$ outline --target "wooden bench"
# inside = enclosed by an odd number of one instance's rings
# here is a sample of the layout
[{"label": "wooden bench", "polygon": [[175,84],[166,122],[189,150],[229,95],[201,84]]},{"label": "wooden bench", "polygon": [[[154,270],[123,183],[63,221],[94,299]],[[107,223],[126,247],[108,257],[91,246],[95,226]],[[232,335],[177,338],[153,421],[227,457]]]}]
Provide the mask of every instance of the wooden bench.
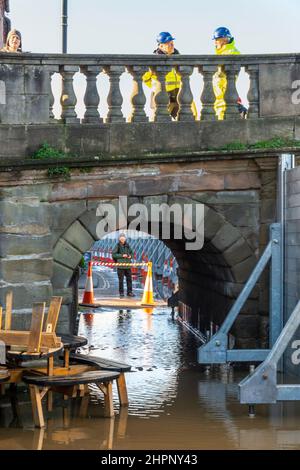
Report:
[{"label": "wooden bench", "polygon": [[131,371],[131,366],[126,364],[121,363],[108,359],[94,356],[78,354],[72,353],[74,354],[70,354],[70,360],[71,364],[73,363],[89,365],[101,370],[115,372],[119,372],[119,377],[117,381],[119,400],[121,406],[128,406],[128,398],[126,382],[125,377],[125,373]]},{"label": "wooden bench", "polygon": [[59,376],[27,375],[24,374],[22,380],[29,385],[34,422],[36,427],[43,428],[45,424],[42,405],[42,400],[49,390],[72,396],[74,387],[80,385],[86,385],[92,383],[97,385],[104,395],[104,401],[105,407],[104,412],[104,416],[110,418],[114,416],[112,385],[113,380],[117,380],[120,374],[116,372],[103,371],[97,370],[80,373],[79,375]]}]

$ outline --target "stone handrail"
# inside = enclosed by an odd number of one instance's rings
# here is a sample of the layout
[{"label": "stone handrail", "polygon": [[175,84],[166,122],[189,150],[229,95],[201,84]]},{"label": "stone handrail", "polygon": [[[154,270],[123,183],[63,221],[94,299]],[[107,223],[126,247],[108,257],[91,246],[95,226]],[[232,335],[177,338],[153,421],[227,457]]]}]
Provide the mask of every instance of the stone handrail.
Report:
[{"label": "stone handrail", "polygon": [[[282,116],[296,116],[300,114],[300,93],[296,96],[297,90],[300,86],[300,54],[220,56],[196,56],[178,55],[169,57],[152,55],[102,55],[14,54],[0,53],[0,124],[43,124],[55,121],[53,113],[54,98],[50,78],[57,73],[62,77],[61,104],[61,121],[67,124],[80,124],[75,110],[77,99],[74,89],[74,76],[78,71],[86,77],[86,89],[84,98],[85,114],[81,124],[120,123],[127,122],[122,112],[123,97],[120,90],[120,78],[124,72],[128,72],[133,78],[133,90],[131,98],[132,112],[128,122],[150,122],[145,110],[146,98],[142,83],[143,74],[150,69],[159,78],[154,97],[155,106],[153,122],[167,122],[172,120],[167,109],[169,100],[165,85],[165,76],[172,68],[176,68],[182,77],[182,85],[178,97],[179,108],[178,121],[195,121],[191,106],[194,99],[190,84],[190,77],[196,69],[203,78],[203,89],[201,97],[201,112],[200,121],[212,121],[217,119],[214,108],[215,96],[213,88],[213,78],[220,65],[225,71],[228,83],[225,98],[227,106],[225,116],[225,120],[240,120],[236,107],[238,96],[236,88],[236,78],[242,67],[248,73],[250,81],[248,96],[249,106],[249,119]],[[109,77],[110,89],[107,97],[108,113],[104,121],[99,112],[99,103],[103,97],[97,83],[97,78],[102,71]]]}]

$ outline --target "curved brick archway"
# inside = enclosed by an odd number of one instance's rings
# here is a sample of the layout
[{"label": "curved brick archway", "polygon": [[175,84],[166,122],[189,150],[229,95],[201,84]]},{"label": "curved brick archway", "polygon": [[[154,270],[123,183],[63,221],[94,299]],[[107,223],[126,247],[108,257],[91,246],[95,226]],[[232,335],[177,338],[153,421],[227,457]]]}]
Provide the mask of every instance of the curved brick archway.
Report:
[{"label": "curved brick archway", "polygon": [[[239,229],[229,222],[226,218],[211,207],[205,206],[205,242],[202,250],[189,252],[185,248],[185,240],[164,240],[176,257],[179,265],[179,273],[181,300],[192,308],[194,313],[194,322],[200,326],[202,330],[208,329],[211,321],[217,325],[221,323],[232,302],[236,298],[256,263],[256,257],[254,251]],[[119,199],[103,199],[87,203],[89,209],[77,215],[76,219],[72,221],[65,219],[66,226],[64,232],[61,225],[61,233],[55,241],[53,251],[53,268],[52,285],[55,294],[62,294],[64,298],[61,316],[61,328],[66,329],[74,323],[72,308],[74,291],[72,287],[72,280],[76,269],[84,253],[99,239],[96,228],[101,216],[97,214],[97,208],[101,205],[107,203],[113,204],[119,215]],[[236,331],[240,343],[254,344],[253,339],[257,337],[258,327],[258,303],[255,295],[246,305],[243,311],[244,315],[237,321]],[[152,204],[196,204],[197,201],[190,197],[174,196],[155,196],[157,197],[129,198],[128,203],[128,208],[137,202],[148,207]],[[195,231],[195,219],[190,223]]]}]

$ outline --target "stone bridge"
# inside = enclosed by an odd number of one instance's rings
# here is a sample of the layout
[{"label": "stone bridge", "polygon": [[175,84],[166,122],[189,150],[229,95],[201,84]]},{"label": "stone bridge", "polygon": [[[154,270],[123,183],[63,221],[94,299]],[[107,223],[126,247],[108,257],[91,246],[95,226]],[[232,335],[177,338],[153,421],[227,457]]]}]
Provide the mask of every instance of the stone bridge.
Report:
[{"label": "stone bridge", "polygon": [[[96,211],[99,204],[110,201],[117,206],[119,196],[127,196],[129,207],[137,202],[149,206],[153,203],[203,203],[205,207],[205,241],[203,249],[196,252],[185,251],[185,242],[172,239],[166,242],[179,262],[180,293],[182,302],[191,307],[193,312],[192,322],[204,332],[212,322],[218,326],[244,285],[268,239],[269,225],[276,220],[278,155],[286,151],[298,153],[300,103],[298,88],[300,84],[300,55],[214,57],[210,56],[179,56],[168,58],[152,56],[80,56],[72,55],[0,54],[0,301],[4,304],[6,291],[14,290],[14,329],[29,325],[32,301],[49,301],[50,295],[64,295],[59,331],[71,331],[74,327],[77,306],[76,293],[76,272],[83,253],[90,249],[97,239],[96,226],[101,217]],[[252,294],[235,326],[238,347],[266,346],[268,321],[268,276],[267,272]],[[164,78],[172,66],[178,68],[182,76],[182,86],[178,99],[180,110],[177,121],[172,121],[167,111],[168,98],[164,85]],[[226,97],[227,109],[224,121],[216,121],[212,78],[220,64],[225,68],[228,82]],[[249,119],[241,120],[237,111],[236,76],[242,68],[249,76]],[[155,71],[159,81],[155,96],[155,111],[150,119],[145,111],[149,98],[142,85],[142,74],[150,68]],[[56,158],[32,158],[45,141],[62,152]],[[191,86],[191,76],[197,74],[200,84],[197,120],[192,114],[191,105],[196,99]],[[77,113],[80,96],[75,81],[86,77],[86,89],[81,105],[83,112],[81,120]],[[120,80],[125,72],[131,76],[133,91],[130,100],[120,86]],[[105,94],[100,85],[100,75],[109,80],[109,92]],[[121,106],[126,99],[133,110],[125,119]],[[99,115],[99,103],[107,100],[107,116]],[[61,105],[59,117],[52,114],[59,101]],[[281,148],[272,148],[276,138],[280,144]],[[55,86],[55,79],[62,83],[61,90]]]}]

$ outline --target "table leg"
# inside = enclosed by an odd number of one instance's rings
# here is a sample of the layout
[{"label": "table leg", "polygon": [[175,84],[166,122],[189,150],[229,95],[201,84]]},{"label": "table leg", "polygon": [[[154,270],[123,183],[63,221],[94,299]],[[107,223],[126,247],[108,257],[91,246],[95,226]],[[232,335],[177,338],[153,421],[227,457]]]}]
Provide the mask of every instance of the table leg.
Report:
[{"label": "table leg", "polygon": [[114,430],[115,420],[112,418],[105,420],[104,427],[107,437],[107,450],[112,450],[113,448]]},{"label": "table leg", "polygon": [[120,407],[119,414],[118,427],[117,432],[118,438],[125,438],[126,436],[127,427],[128,413],[128,408],[126,407]]},{"label": "table leg", "polygon": [[127,387],[126,385],[125,374],[123,373],[122,372],[117,380],[117,386],[118,390],[119,400],[121,406],[127,406],[129,402],[128,401]]},{"label": "table leg", "polygon": [[40,396],[39,386],[29,385],[33,415],[34,421],[36,427],[41,428],[45,427],[44,417],[43,413],[41,395]]},{"label": "table leg", "polygon": [[1,384],[0,387],[0,395],[3,396],[5,395],[5,384]]},{"label": "table leg", "polygon": [[104,417],[111,418],[115,416],[114,409],[113,401],[112,382],[108,382],[105,384],[98,384],[98,386],[103,393],[104,395]]},{"label": "table leg", "polygon": [[[49,376],[53,376],[54,374],[54,357],[52,356],[48,358],[47,371],[47,375]],[[49,412],[51,412],[53,409],[53,392],[49,391],[47,397],[47,407]]]},{"label": "table leg", "polygon": [[32,445],[32,450],[42,450],[45,430],[46,429],[42,428],[38,430],[36,429],[35,428],[34,433]]},{"label": "table leg", "polygon": [[70,360],[70,351],[69,349],[65,349],[64,352],[64,366],[65,368],[69,368]]}]

